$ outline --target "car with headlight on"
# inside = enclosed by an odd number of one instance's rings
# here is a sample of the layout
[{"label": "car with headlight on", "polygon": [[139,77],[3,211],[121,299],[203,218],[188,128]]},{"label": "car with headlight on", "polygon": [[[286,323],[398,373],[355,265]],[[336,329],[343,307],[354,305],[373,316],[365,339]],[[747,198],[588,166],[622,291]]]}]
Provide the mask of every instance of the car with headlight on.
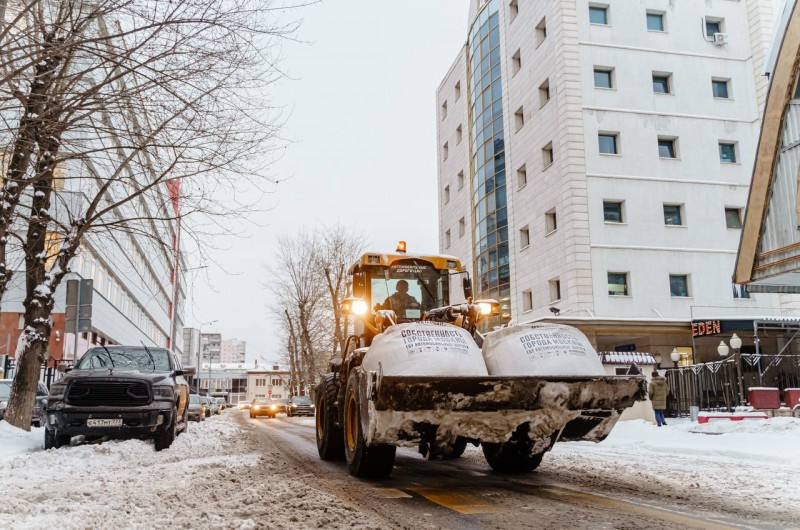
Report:
[{"label": "car with headlight on", "polygon": [[278,413],[286,413],[286,405],[278,400],[263,398],[257,398],[252,401],[250,408],[250,418],[254,418],[264,416],[271,418],[275,418]]},{"label": "car with headlight on", "polygon": [[84,436],[87,441],[124,438],[153,439],[156,451],[168,448],[178,434],[187,430],[189,407],[189,388],[179,360],[171,350],[156,347],[111,345],[93,348],[87,351],[72,370],[67,370],[63,378],[50,386],[46,412],[45,449],[56,448],[69,444],[73,436]]},{"label": "car with headlight on", "polygon": [[291,417],[294,416],[315,416],[315,407],[309,396],[294,396],[289,400],[287,408],[287,415]]},{"label": "car with headlight on", "polygon": [[251,406],[251,403],[246,401],[239,401],[237,405],[237,409],[240,410],[249,410]]}]

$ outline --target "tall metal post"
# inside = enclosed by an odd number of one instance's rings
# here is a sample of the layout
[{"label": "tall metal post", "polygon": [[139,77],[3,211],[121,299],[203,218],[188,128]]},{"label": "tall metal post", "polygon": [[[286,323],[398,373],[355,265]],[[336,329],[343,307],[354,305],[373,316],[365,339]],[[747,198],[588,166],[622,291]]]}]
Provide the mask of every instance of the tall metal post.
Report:
[{"label": "tall metal post", "polygon": [[81,286],[82,288],[81,280],[78,280],[77,289],[77,297],[75,313],[75,327],[74,331],[75,335],[74,342],[73,361],[77,362],[78,341],[80,326],[81,291]]},{"label": "tall metal post", "polygon": [[745,402],[744,395],[743,375],[743,371],[741,361],[741,348],[734,348],[737,376],[737,381],[739,400],[739,405],[743,406]]}]

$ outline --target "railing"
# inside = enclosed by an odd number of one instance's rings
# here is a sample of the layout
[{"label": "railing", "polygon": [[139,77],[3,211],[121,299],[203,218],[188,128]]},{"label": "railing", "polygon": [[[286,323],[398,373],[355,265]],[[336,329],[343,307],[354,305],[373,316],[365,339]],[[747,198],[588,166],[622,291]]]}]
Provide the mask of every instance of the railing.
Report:
[{"label": "railing", "polygon": [[[51,384],[62,377],[62,373],[58,371],[58,366],[62,365],[67,368],[73,367],[73,361],[69,360],[59,360],[51,359],[48,363],[43,364],[40,369],[39,381],[45,384],[49,390]],[[16,359],[5,357],[4,362],[0,363],[0,375],[5,379],[13,379],[16,371]]]},{"label": "railing", "polygon": [[783,400],[783,391],[787,388],[800,388],[800,355],[733,354],[730,358],[719,361],[667,369],[666,378],[670,388],[667,404],[667,416],[689,416],[691,405],[707,411],[731,411],[737,406],[747,404],[748,391],[752,387],[774,387],[779,389]]}]

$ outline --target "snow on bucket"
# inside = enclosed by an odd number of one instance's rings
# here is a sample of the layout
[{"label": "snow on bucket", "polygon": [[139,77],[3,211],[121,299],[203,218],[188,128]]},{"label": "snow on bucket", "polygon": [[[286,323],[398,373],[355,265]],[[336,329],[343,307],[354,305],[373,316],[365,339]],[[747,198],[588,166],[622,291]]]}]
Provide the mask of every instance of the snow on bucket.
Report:
[{"label": "snow on bucket", "polygon": [[451,325],[432,322],[416,322],[396,325],[376,337],[365,356],[362,365],[366,371],[379,371],[379,364],[383,375],[402,376],[483,376],[488,375],[481,351],[467,331]]},{"label": "snow on bucket", "polygon": [[572,327],[555,324],[535,324],[509,327],[487,334],[483,347],[483,355],[490,375],[513,376],[599,376],[606,375],[600,358],[584,334]]}]

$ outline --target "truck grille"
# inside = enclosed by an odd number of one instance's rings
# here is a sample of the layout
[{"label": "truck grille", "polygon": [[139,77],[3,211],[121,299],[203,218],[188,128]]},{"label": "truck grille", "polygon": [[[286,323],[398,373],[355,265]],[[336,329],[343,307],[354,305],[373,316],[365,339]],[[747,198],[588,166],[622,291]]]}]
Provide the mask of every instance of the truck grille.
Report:
[{"label": "truck grille", "polygon": [[297,414],[312,414],[312,410],[310,405],[297,405],[293,412]]},{"label": "truck grille", "polygon": [[136,406],[147,405],[150,401],[149,385],[140,381],[129,382],[121,381],[75,381],[70,386],[67,396],[67,402],[72,405],[79,406]]}]

